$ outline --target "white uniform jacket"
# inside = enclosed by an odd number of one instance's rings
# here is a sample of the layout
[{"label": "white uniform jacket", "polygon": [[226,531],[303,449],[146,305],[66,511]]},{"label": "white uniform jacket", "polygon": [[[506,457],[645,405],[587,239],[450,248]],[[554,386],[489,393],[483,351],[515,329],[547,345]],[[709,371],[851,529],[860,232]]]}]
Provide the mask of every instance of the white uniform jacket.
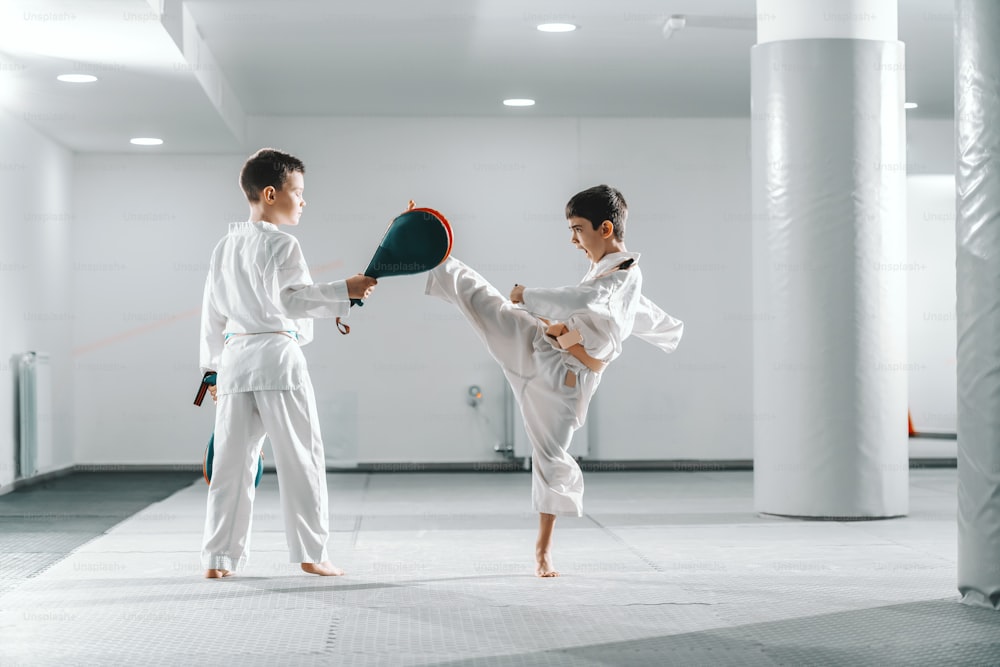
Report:
[{"label": "white uniform jacket", "polygon": [[[578,329],[582,336],[582,344],[589,355],[609,364],[622,353],[622,341],[633,335],[667,352],[671,352],[677,347],[683,332],[683,323],[667,314],[654,303],[641,294],[642,276],[638,265],[639,253],[622,252],[608,254],[591,267],[578,285],[554,288],[524,288],[523,307],[536,316],[554,322],[564,322],[570,330]],[[626,260],[632,260],[631,268],[616,270]]]},{"label": "white uniform jacket", "polygon": [[314,284],[297,240],[267,221],[229,223],[229,232],[213,250],[204,291],[201,327],[200,366],[203,371],[218,371],[218,393],[223,394],[263,390],[289,390],[301,388],[308,380],[306,361],[299,348],[313,340],[313,317],[347,317],[350,307],[346,281]]}]

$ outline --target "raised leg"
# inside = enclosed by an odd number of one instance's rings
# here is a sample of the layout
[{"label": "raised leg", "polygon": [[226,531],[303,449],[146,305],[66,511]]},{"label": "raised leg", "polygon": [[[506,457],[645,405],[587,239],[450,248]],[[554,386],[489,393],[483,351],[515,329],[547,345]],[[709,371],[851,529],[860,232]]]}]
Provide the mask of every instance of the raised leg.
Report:
[{"label": "raised leg", "polygon": [[534,339],[540,332],[540,321],[528,312],[512,304],[508,298],[474,270],[455,258],[450,258],[429,273],[426,289],[426,294],[438,297],[457,306],[494,358],[507,371],[522,377],[528,377],[534,374]]}]

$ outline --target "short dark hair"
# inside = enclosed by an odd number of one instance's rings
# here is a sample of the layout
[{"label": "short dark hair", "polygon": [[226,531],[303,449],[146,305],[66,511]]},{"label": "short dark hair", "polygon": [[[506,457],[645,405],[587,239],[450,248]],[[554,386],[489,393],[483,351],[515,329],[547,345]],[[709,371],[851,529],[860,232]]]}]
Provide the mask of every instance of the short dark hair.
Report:
[{"label": "short dark hair", "polygon": [[624,240],[627,211],[627,204],[621,192],[615,188],[602,184],[582,191],[573,196],[566,205],[566,218],[579,217],[590,221],[595,231],[606,219],[612,223],[614,230],[614,237],[620,241]]},{"label": "short dark hair", "polygon": [[263,148],[254,153],[246,162],[240,172],[240,185],[250,203],[259,201],[261,193],[266,187],[271,186],[277,190],[281,190],[285,181],[291,173],[296,172],[305,173],[305,167],[303,162],[290,154],[270,148]]}]

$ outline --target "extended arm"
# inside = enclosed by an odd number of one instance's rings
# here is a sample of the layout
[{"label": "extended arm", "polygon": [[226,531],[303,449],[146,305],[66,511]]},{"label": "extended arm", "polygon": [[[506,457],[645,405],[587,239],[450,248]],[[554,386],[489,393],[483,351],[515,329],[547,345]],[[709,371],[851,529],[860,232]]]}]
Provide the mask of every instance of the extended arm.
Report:
[{"label": "extended arm", "polygon": [[275,304],[285,316],[296,319],[323,317],[347,317],[350,309],[350,298],[347,281],[343,280],[326,283],[313,283],[299,245],[288,237],[284,246],[275,249],[271,271],[272,297]]},{"label": "extended arm", "polygon": [[582,285],[551,288],[524,288],[521,295],[525,308],[534,315],[556,321],[564,321],[575,314],[588,311],[607,318],[611,316],[608,304],[610,291],[600,284],[588,283]]}]

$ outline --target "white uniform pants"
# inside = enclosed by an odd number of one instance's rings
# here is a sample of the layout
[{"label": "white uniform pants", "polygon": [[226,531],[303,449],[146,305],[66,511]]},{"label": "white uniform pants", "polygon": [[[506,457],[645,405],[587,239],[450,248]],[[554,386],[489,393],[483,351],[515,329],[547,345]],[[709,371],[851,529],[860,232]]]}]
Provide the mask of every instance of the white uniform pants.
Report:
[{"label": "white uniform pants", "polygon": [[218,396],[215,432],[213,471],[208,497],[202,556],[204,569],[240,570],[248,558],[257,466],[265,434],[270,438],[276,466],[290,563],[328,561],[326,546],[329,535],[329,524],[325,458],[315,401],[311,385],[307,383],[303,388],[296,390],[273,390],[227,394]]},{"label": "white uniform pants", "polygon": [[[566,386],[567,354],[554,348],[545,337],[542,321],[515,305],[475,271],[457,259],[450,258],[429,273],[426,293],[456,304],[503,370],[521,409],[527,435],[532,445],[532,508],[540,513],[581,516],[584,484],[580,467],[568,451],[573,433],[583,424],[578,415],[583,415],[597,385],[598,375],[577,364],[573,369],[577,376],[576,387]],[[585,402],[582,409],[578,410],[581,401]]]}]

